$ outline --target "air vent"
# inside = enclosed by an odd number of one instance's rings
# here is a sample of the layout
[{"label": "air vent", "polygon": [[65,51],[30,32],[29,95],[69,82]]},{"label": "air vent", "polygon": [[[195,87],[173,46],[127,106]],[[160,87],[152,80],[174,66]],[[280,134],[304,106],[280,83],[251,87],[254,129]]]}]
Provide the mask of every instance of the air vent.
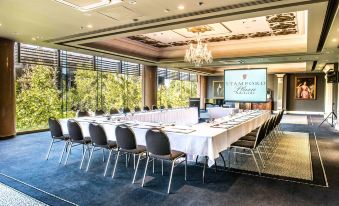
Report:
[{"label": "air vent", "polygon": [[57,2],[73,8],[83,12],[86,12],[113,5],[122,2],[121,0],[54,0]]},{"label": "air vent", "polygon": [[142,17],[141,16],[133,11],[123,6],[120,6],[116,7],[111,7],[102,9],[98,12],[108,17],[121,21],[129,20],[134,19]]}]

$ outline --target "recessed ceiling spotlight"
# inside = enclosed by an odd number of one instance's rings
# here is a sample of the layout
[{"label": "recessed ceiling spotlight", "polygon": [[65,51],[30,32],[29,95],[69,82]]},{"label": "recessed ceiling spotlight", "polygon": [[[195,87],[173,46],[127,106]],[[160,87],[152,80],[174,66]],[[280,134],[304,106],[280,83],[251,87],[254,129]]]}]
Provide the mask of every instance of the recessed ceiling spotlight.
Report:
[{"label": "recessed ceiling spotlight", "polygon": [[168,9],[164,9],[164,13],[165,12],[167,13],[171,11]]},{"label": "recessed ceiling spotlight", "polygon": [[0,26],[2,26],[2,23],[0,23]]},{"label": "recessed ceiling spotlight", "polygon": [[183,5],[179,5],[177,8],[180,10],[184,10],[185,8],[185,6]]},{"label": "recessed ceiling spotlight", "polygon": [[38,40],[34,37],[30,38],[34,41]]},{"label": "recessed ceiling spotlight", "polygon": [[89,23],[86,27],[90,29],[94,28],[92,27],[94,26],[90,24]]},{"label": "recessed ceiling spotlight", "polygon": [[85,28],[82,26],[79,28],[82,30]]},{"label": "recessed ceiling spotlight", "polygon": [[333,37],[332,42],[337,42],[337,40],[338,39],[334,38]]},{"label": "recessed ceiling spotlight", "polygon": [[198,5],[201,6],[205,3],[203,2],[198,2]]},{"label": "recessed ceiling spotlight", "polygon": [[92,16],[92,14],[88,13],[84,13],[85,16]]},{"label": "recessed ceiling spotlight", "polygon": [[130,0],[128,3],[132,5],[135,5],[137,2],[134,0]]},{"label": "recessed ceiling spotlight", "polygon": [[137,22],[139,20],[136,18],[132,20],[135,22]]}]

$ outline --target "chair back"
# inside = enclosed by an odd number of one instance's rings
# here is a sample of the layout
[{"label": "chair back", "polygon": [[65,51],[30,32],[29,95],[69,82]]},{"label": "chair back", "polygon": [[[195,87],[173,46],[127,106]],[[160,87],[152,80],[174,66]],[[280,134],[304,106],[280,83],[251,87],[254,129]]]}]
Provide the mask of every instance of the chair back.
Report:
[{"label": "chair back", "polygon": [[77,116],[78,117],[85,117],[90,116],[89,112],[87,111],[78,111]]},{"label": "chair back", "polygon": [[165,109],[165,106],[161,105],[160,108],[161,109]]},{"label": "chair back", "polygon": [[69,119],[67,123],[68,130],[70,138],[70,139],[75,140],[83,140],[83,136],[81,128],[79,124],[76,120],[72,119]]},{"label": "chair back", "polygon": [[140,112],[141,111],[140,107],[136,106],[134,109],[135,112]]},{"label": "chair back", "polygon": [[130,108],[126,107],[123,108],[123,113],[127,113],[131,112]]},{"label": "chair back", "polygon": [[151,129],[146,132],[146,143],[147,151],[152,154],[157,155],[170,155],[171,153],[170,143],[168,138],[166,134],[162,131],[158,129]]},{"label": "chair back", "polygon": [[103,127],[100,125],[96,123],[90,123],[89,127],[89,131],[92,142],[95,145],[101,146],[108,145],[107,141],[107,137]]},{"label": "chair back", "polygon": [[168,109],[172,109],[172,105],[168,105],[167,107]]},{"label": "chair back", "polygon": [[155,105],[152,105],[152,110],[157,110],[159,108]]},{"label": "chair back", "polygon": [[111,108],[110,110],[110,114],[119,114],[119,113],[118,109],[114,108]]},{"label": "chair back", "polygon": [[52,137],[53,138],[58,137],[62,137],[63,135],[61,126],[59,122],[56,118],[52,117],[51,116],[48,120],[49,127]]},{"label": "chair back", "polygon": [[131,128],[126,125],[118,125],[115,130],[116,137],[116,141],[119,148],[123,149],[128,150],[136,149],[137,147],[135,136],[134,132],[131,129]]},{"label": "chair back", "polygon": [[264,122],[260,127],[257,132],[256,138],[254,146],[254,148],[256,148],[266,136],[267,127],[269,123],[269,120],[268,120]]},{"label": "chair back", "polygon": [[106,113],[102,110],[96,110],[95,112],[95,116],[98,116],[103,115]]},{"label": "chair back", "polygon": [[144,106],[143,109],[145,111],[149,111],[151,109],[147,106]]}]

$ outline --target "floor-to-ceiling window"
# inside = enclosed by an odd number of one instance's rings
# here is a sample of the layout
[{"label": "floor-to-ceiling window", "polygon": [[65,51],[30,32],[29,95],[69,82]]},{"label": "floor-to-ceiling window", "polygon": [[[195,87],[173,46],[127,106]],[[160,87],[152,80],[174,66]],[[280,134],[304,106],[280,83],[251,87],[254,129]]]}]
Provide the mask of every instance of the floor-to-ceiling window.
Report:
[{"label": "floor-to-ceiling window", "polygon": [[162,68],[158,68],[158,85],[157,104],[162,105],[166,107],[170,106],[175,107],[187,107],[189,104],[189,97],[197,97],[197,81],[196,74],[192,74],[185,72],[179,72],[179,71]]},{"label": "floor-to-ceiling window", "polygon": [[21,131],[42,129],[47,127],[47,118],[53,116],[58,118],[62,117],[61,104],[62,106],[61,91],[58,84],[58,76],[59,74],[56,61],[57,51],[52,49],[43,48],[27,45],[21,49],[21,56],[16,58],[21,58],[20,62],[25,62],[20,64],[16,64],[16,114],[17,118],[16,125],[17,131]]},{"label": "floor-to-ceiling window", "polygon": [[78,111],[86,111],[93,112],[101,109],[107,112],[113,107],[119,109],[123,107],[128,107],[132,109],[136,106],[141,106],[141,75],[142,65],[105,58],[46,48],[22,44],[17,44],[16,66],[17,76],[16,86],[17,94],[17,131],[29,131],[48,128],[48,117],[64,118],[69,117],[75,117]]}]

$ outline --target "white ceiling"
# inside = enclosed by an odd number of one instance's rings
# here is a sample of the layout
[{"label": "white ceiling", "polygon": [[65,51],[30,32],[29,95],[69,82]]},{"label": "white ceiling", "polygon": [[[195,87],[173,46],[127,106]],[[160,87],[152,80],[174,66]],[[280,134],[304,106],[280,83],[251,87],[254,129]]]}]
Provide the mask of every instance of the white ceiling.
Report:
[{"label": "white ceiling", "polygon": [[[251,2],[248,0],[202,0],[205,4],[199,5],[197,0],[136,0],[136,4],[129,4],[129,0],[125,0],[121,3],[89,12],[82,12],[52,0],[0,0],[0,37],[12,39],[19,42],[91,54],[113,58],[133,61],[158,63],[154,61],[138,60],[129,55],[93,48],[89,51],[83,44],[135,35],[158,33],[162,31],[169,32],[172,39],[162,39],[162,41],[174,41],[185,36],[192,38],[185,28],[193,26],[211,24],[215,29],[212,33],[206,35],[238,34],[246,32],[267,31],[267,26],[263,22],[263,16],[287,12],[308,11],[308,13],[302,12],[297,12],[298,38],[305,36],[303,41],[304,46],[298,45],[303,50],[305,55],[315,52],[320,35],[328,1],[294,0],[274,1],[263,4],[252,5],[222,10],[216,10],[228,5]],[[244,40],[242,44],[226,42],[224,51],[219,50],[220,55],[224,52],[224,60],[229,55],[247,56],[241,51],[251,51],[248,56],[268,55],[261,50],[265,46],[265,40],[258,41],[256,46],[252,40]],[[285,55],[295,53],[294,45],[287,42],[285,38],[282,42]],[[339,19],[338,15],[329,35],[331,39],[338,38]],[[330,53],[334,54],[338,51],[336,42],[327,39],[324,49],[330,48]],[[57,43],[56,39],[77,40],[63,45]],[[97,0],[68,0],[83,5],[88,1],[99,1]],[[174,65],[183,60],[179,58],[171,61],[170,65]],[[193,16],[186,16],[187,13],[205,11]],[[233,32],[231,33],[218,22],[223,22]],[[177,9],[179,5],[185,6],[183,10]],[[246,44],[255,49],[248,50]],[[111,35],[105,35],[112,32],[116,32]],[[171,19],[174,15],[179,18]],[[163,38],[161,34],[156,38]],[[196,18],[202,19],[196,22]],[[276,46],[275,50],[281,49]],[[290,52],[287,50],[290,45]],[[226,51],[228,47],[231,51]],[[214,10],[210,13],[205,12]]]}]

